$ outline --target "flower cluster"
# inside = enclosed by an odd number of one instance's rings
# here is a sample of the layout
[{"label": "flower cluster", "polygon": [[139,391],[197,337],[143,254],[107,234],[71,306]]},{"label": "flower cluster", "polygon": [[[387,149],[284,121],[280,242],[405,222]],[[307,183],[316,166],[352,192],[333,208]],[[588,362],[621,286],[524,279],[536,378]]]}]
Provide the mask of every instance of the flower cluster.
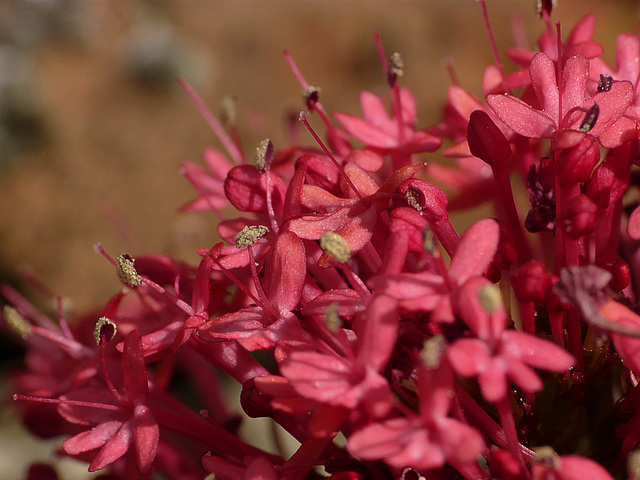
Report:
[{"label": "flower cluster", "polygon": [[[199,194],[183,211],[212,211],[221,218],[217,229],[223,242],[200,250],[201,261],[196,268],[162,255],[112,257],[99,245],[95,248],[112,263],[124,285],[100,312],[67,322],[60,305],[57,322],[41,314],[10,286],[0,287],[7,302],[2,317],[27,345],[26,367],[12,376],[25,424],[41,436],[67,435],[60,453],[88,460],[90,472],[110,467],[107,478],[260,480],[333,479],[488,479],[511,480],[640,478],[640,318],[637,300],[640,269],[640,208],[632,194],[640,180],[635,170],[640,148],[640,38],[629,34],[619,35],[615,69],[601,61],[602,47],[593,40],[594,16],[580,20],[565,40],[550,18],[552,2],[539,2],[545,27],[537,52],[514,48],[506,52],[518,69],[506,75],[498,58],[484,73],[484,99],[477,99],[457,84],[451,85],[442,123],[418,130],[415,98],[400,82],[404,62],[397,52],[388,58],[376,38],[392,104],[369,92],[361,93],[362,117],[323,109],[318,89],[308,84],[289,55],[285,57],[303,87],[306,111],[299,116],[318,146],[275,147],[268,139],[259,144],[251,161],[240,144],[233,120],[224,128],[184,80],[182,86],[217,134],[226,152],[205,150],[205,168],[187,162],[182,172]],[[240,404],[248,417],[269,417],[300,443],[293,455],[263,451],[238,435],[239,419],[226,403],[226,376],[241,384]],[[484,202],[493,203],[496,218],[481,218],[460,233],[452,226],[448,213]],[[434,163],[427,154],[443,146],[450,165]],[[56,478],[53,471],[38,465],[29,478]],[[327,132],[322,140],[306,117],[319,118]],[[529,201],[514,197],[513,183],[527,190]]]}]

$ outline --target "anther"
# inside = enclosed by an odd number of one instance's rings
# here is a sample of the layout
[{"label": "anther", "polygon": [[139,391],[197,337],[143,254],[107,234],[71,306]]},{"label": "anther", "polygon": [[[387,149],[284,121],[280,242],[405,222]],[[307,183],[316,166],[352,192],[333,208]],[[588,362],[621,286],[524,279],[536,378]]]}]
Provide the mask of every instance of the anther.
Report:
[{"label": "anther", "polygon": [[116,258],[116,263],[118,271],[118,276],[122,282],[130,287],[134,287],[140,284],[141,280],[134,266],[134,259],[127,254],[122,254]]},{"label": "anther", "polygon": [[255,155],[256,167],[263,173],[267,164],[270,164],[273,159],[274,153],[274,148],[272,142],[268,139],[264,139],[266,140],[261,141],[256,149]]},{"label": "anther", "polygon": [[234,96],[224,96],[221,102],[221,106],[219,115],[222,122],[227,124],[234,125],[236,124],[237,114],[237,98]]},{"label": "anther", "polygon": [[489,315],[493,314],[501,308],[502,304],[502,299],[500,291],[495,285],[487,285],[478,290],[478,299],[483,308]]},{"label": "anther", "polygon": [[422,349],[420,353],[420,356],[424,366],[429,370],[434,369],[439,367],[443,356],[447,347],[447,343],[445,338],[442,334],[438,334],[425,341]]},{"label": "anther", "polygon": [[609,75],[605,74],[600,74],[600,80],[599,84],[597,88],[597,91],[603,91],[607,92],[611,90],[613,82],[613,78]]},{"label": "anther", "polygon": [[103,316],[99,318],[94,327],[93,335],[95,341],[97,345],[100,345],[101,338],[104,336],[108,341],[112,340],[115,336],[117,331],[117,326],[113,321],[108,318]]},{"label": "anther", "polygon": [[406,200],[408,205],[418,211],[422,211],[422,207],[420,203],[422,201],[424,201],[423,195],[420,194],[422,193],[413,188],[409,187],[405,193]]},{"label": "anther", "polygon": [[309,110],[314,110],[316,103],[319,102],[320,93],[321,89],[319,87],[309,86],[303,90],[303,97],[305,104]]},{"label": "anther", "polygon": [[32,330],[31,326],[17,310],[13,307],[9,305],[5,305],[3,308],[3,315],[6,322],[9,327],[17,334],[23,339],[27,338],[32,334]]},{"label": "anther", "polygon": [[336,261],[340,263],[346,263],[351,257],[351,250],[346,240],[339,234],[328,230],[327,232],[323,233],[320,239],[320,248],[327,253]]},{"label": "anther", "polygon": [[404,74],[404,64],[403,60],[401,56],[398,52],[394,52],[391,56],[389,60],[388,71],[388,81],[391,86],[395,85],[398,77],[402,77]]},{"label": "anther", "polygon": [[337,302],[332,302],[327,308],[325,312],[325,322],[328,330],[333,333],[337,333],[342,326],[342,321],[339,316],[338,311],[338,306]]},{"label": "anther", "polygon": [[585,133],[589,131],[594,127],[599,115],[599,105],[595,104],[588,110],[582,123],[578,131]]},{"label": "anther", "polygon": [[236,248],[241,249],[252,245],[261,238],[268,234],[269,230],[266,226],[260,225],[254,226],[246,226],[237,234],[236,239]]}]

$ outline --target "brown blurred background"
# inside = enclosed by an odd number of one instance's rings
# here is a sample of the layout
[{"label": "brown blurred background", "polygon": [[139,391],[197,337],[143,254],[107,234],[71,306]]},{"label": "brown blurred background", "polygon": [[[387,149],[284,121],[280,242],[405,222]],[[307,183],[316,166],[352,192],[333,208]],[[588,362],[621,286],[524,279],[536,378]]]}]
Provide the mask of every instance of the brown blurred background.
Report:
[{"label": "brown blurred background", "polygon": [[[70,298],[80,311],[103,302],[120,287],[111,266],[91,249],[99,240],[111,254],[168,253],[195,264],[194,250],[214,243],[216,217],[211,214],[178,215],[177,208],[195,196],[187,182],[177,174],[184,160],[199,161],[204,146],[221,146],[174,79],[180,74],[187,78],[217,114],[223,95],[238,97],[240,131],[249,152],[266,136],[282,147],[285,114],[302,109],[301,90],[283,58],[282,49],[289,49],[310,84],[322,87],[322,101],[327,109],[359,113],[358,94],[363,88],[387,94],[372,34],[380,31],[387,52],[400,51],[405,61],[404,85],[410,86],[418,99],[420,127],[437,122],[449,82],[444,60],[451,59],[462,86],[479,95],[483,67],[493,60],[479,3],[469,0],[382,1],[376,0],[281,0],[0,0],[0,276],[14,281],[18,269],[28,267],[57,293]],[[638,30],[638,1],[560,0],[554,19],[561,19],[565,35],[576,20],[591,10],[598,15],[596,37],[605,47],[607,61],[614,61],[616,33]],[[544,26],[535,14],[535,0],[488,0],[488,10],[500,50],[512,46],[512,13],[520,15],[531,45]],[[503,55],[506,69],[514,68]]]}]

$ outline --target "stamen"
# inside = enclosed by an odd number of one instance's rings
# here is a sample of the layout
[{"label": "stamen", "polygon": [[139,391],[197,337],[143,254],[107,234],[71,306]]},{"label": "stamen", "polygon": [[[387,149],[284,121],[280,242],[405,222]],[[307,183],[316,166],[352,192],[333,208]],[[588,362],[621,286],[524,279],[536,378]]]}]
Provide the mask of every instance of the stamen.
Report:
[{"label": "stamen", "polygon": [[537,12],[540,17],[547,16],[547,17],[551,15],[552,10],[556,5],[556,0],[537,0]]},{"label": "stamen", "polygon": [[261,238],[269,233],[268,227],[261,225],[257,225],[255,226],[246,226],[237,234],[236,239],[236,248],[241,249],[252,245]]},{"label": "stamen", "polygon": [[578,131],[586,133],[591,130],[594,126],[598,118],[599,114],[599,105],[595,104],[588,110],[582,123]]},{"label": "stamen", "polygon": [[9,327],[17,334],[23,339],[27,339],[31,335],[33,331],[31,326],[14,307],[6,304],[3,308],[3,315],[6,322]]},{"label": "stamen", "polygon": [[108,318],[103,316],[104,317],[100,317],[95,325],[93,334],[96,344],[99,345],[103,336],[109,341],[115,337],[117,330],[117,326],[113,321]]},{"label": "stamen", "polygon": [[351,252],[348,242],[339,234],[334,232],[328,231],[323,233],[320,239],[320,248],[327,253],[336,261],[340,263],[346,263],[351,257]]},{"label": "stamen", "polygon": [[423,195],[420,194],[416,189],[409,187],[405,193],[405,195],[408,205],[418,211],[422,211],[422,207],[420,204],[420,200],[424,201]]},{"label": "stamen", "polygon": [[134,260],[127,254],[123,254],[118,256],[116,260],[116,264],[118,271],[118,276],[122,282],[130,287],[134,287],[138,286],[141,282],[140,276],[138,274],[134,266]]}]

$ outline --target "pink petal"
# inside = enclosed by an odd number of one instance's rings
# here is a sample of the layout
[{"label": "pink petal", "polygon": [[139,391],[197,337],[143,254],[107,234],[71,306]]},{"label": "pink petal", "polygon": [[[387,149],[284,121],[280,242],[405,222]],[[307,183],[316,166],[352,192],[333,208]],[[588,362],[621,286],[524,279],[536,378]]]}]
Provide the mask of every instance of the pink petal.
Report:
[{"label": "pink petal", "polygon": [[[289,356],[280,367],[281,374],[290,381],[293,388],[302,396],[320,402],[341,405],[341,398],[350,388],[359,381],[353,370],[353,366],[341,358],[326,355],[310,351],[296,351]],[[347,408],[353,408],[357,405],[348,405]]]},{"label": "pink petal", "polygon": [[561,118],[564,119],[568,112],[573,109],[582,105],[585,99],[587,82],[589,78],[589,61],[585,56],[580,55],[568,59],[565,64],[563,72],[564,83],[562,97],[562,114]]},{"label": "pink petal", "polygon": [[555,120],[545,114],[534,109],[522,101],[509,95],[490,95],[486,98],[488,103],[500,119],[510,128],[515,132],[527,138],[549,138],[556,129],[556,125]]},{"label": "pink petal", "polygon": [[365,321],[361,321],[359,316],[354,323],[354,328],[358,337],[357,354],[356,358],[359,364],[369,367],[378,372],[382,371],[386,365],[392,353],[396,343],[399,326],[399,318],[396,301],[390,297],[383,295],[379,295],[374,298],[365,313],[360,314]]},{"label": "pink petal", "polygon": [[556,68],[554,63],[546,54],[541,52],[534,55],[529,68],[532,86],[543,112],[556,123],[560,120],[558,83],[556,76]]},{"label": "pink petal", "polygon": [[[633,87],[631,83],[627,81],[619,81],[614,83],[609,91],[598,92],[591,97],[583,106],[587,111],[595,102],[599,107],[599,116],[594,126],[589,132],[589,134],[598,137],[617,122],[626,111],[633,101]],[[620,127],[625,125],[623,123],[617,126]]]},{"label": "pink petal", "polygon": [[418,427],[417,422],[404,418],[395,418],[379,423],[372,423],[362,429],[357,431],[350,436],[348,440],[347,447],[350,453],[356,457],[366,460],[375,460],[384,459],[394,455],[401,453],[405,446],[406,441]]},{"label": "pink petal", "polygon": [[392,149],[397,147],[398,143],[396,137],[382,130],[376,126],[358,117],[348,114],[334,111],[333,115],[337,121],[341,123],[347,132],[352,136],[369,147],[384,149]]},{"label": "pink petal", "polygon": [[301,239],[318,240],[324,232],[331,231],[336,231],[345,220],[349,212],[349,208],[343,207],[330,214],[306,215],[290,221],[288,227],[290,231],[296,233]]},{"label": "pink petal", "polygon": [[445,418],[439,424],[439,444],[444,452],[447,461],[457,465],[475,462],[486,446],[482,436],[479,432],[472,427],[451,418]]},{"label": "pink petal", "polygon": [[640,206],[637,206],[632,212],[629,217],[627,228],[627,233],[631,239],[636,240],[640,240]]},{"label": "pink petal", "polygon": [[65,452],[70,455],[75,455],[101,447],[117,432],[122,425],[121,421],[108,421],[100,424],[90,430],[82,432],[64,441],[62,447]]},{"label": "pink petal", "polygon": [[390,119],[383,101],[381,98],[368,91],[362,91],[360,95],[360,103],[364,118],[367,122],[376,127],[382,129],[387,129],[392,126],[393,123]]},{"label": "pink petal", "polygon": [[507,372],[507,368],[502,358],[498,357],[491,360],[486,370],[478,375],[478,381],[482,392],[482,396],[489,402],[497,402],[505,398],[508,391]]},{"label": "pink petal", "polygon": [[126,394],[130,401],[135,405],[140,405],[145,404],[148,398],[148,383],[141,337],[137,330],[134,330],[127,335],[124,342],[123,361],[123,372]]},{"label": "pink petal", "polygon": [[562,455],[560,458],[560,469],[562,480],[583,480],[587,478],[590,480],[613,480],[613,477],[601,465],[594,461],[577,455]]},{"label": "pink petal", "polygon": [[499,227],[497,222],[492,219],[484,219],[475,223],[464,232],[452,259],[448,274],[450,279],[460,286],[466,282],[470,277],[482,275],[495,256],[499,240]]},{"label": "pink petal", "polygon": [[490,360],[490,354],[488,346],[482,341],[475,339],[459,339],[447,347],[446,353],[456,373],[463,377],[472,377],[483,371],[488,367]]},{"label": "pink petal", "polygon": [[573,356],[557,345],[551,342],[535,336],[513,330],[508,330],[503,333],[502,340],[505,346],[508,350],[527,364],[537,368],[559,373],[564,373],[575,364],[575,360]]},{"label": "pink petal", "polygon": [[640,39],[635,35],[625,33],[618,35],[617,42],[616,61],[617,79],[636,82],[640,71]]},{"label": "pink petal", "polygon": [[278,480],[278,476],[275,471],[273,464],[263,457],[256,457],[249,465],[245,471],[244,475],[242,476],[242,480]]},{"label": "pink petal", "polygon": [[508,376],[511,381],[522,390],[527,393],[532,393],[543,390],[544,385],[542,381],[535,371],[524,363],[515,359],[510,359],[508,362]]},{"label": "pink petal", "polygon": [[133,438],[132,425],[132,421],[130,420],[123,424],[114,436],[109,439],[97,455],[93,460],[88,470],[92,472],[103,469],[123,456],[128,450]]},{"label": "pink petal", "polygon": [[333,289],[324,292],[308,303],[302,309],[302,315],[325,315],[327,311],[332,305],[336,305],[339,315],[344,316],[352,316],[359,312],[364,310],[365,306],[360,296],[356,291],[348,289]]},{"label": "pink petal", "polygon": [[139,470],[142,474],[146,474],[150,468],[153,461],[155,459],[159,440],[159,427],[148,407],[141,405],[135,408],[133,419],[133,440],[136,457],[136,464]]},{"label": "pink petal", "polygon": [[300,299],[306,274],[306,255],[304,246],[301,239],[293,232],[283,232],[277,238],[265,262],[263,285],[265,292],[271,304],[277,307],[281,314],[291,311],[296,307]]}]

